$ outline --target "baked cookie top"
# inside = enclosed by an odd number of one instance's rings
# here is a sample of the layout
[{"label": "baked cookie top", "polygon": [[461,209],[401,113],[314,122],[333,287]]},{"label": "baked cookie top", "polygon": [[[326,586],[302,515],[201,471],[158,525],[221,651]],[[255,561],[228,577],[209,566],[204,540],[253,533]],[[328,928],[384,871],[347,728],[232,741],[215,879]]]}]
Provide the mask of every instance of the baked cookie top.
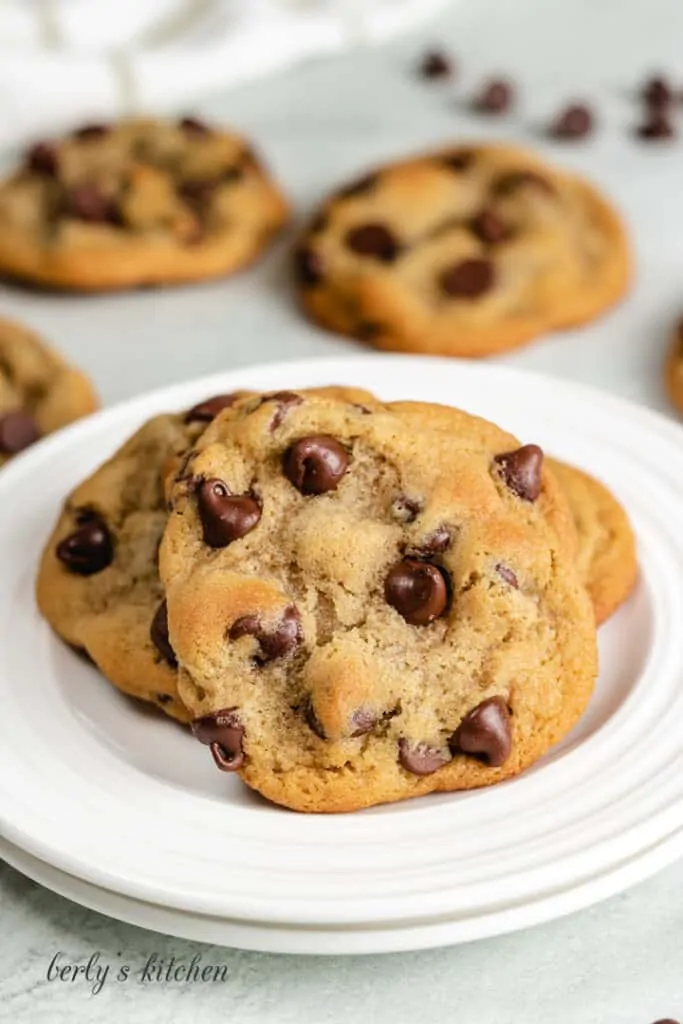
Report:
[{"label": "baked cookie top", "polygon": [[191,117],[176,121],[133,119],[110,124],[87,125],[60,139],[34,143],[16,172],[0,185],[0,271],[58,287],[78,289],[105,289],[188,280],[232,272],[259,255],[287,216],[287,203],[248,143],[238,135],[219,130]]},{"label": "baked cookie top", "polygon": [[217,417],[197,442],[171,490],[170,515],[160,551],[160,573],[166,589],[170,641],[180,666],[179,693],[195,720],[193,728],[221,768],[238,771],[246,782],[274,801],[303,811],[345,811],[434,791],[483,786],[515,774],[535,760],[572,726],[587,705],[596,673],[595,626],[588,596],[539,506],[542,454],[534,445],[510,449],[428,428],[383,405],[365,406],[300,394],[276,412],[262,399],[241,399]]},{"label": "baked cookie top", "polygon": [[478,356],[515,347],[548,330],[576,324],[596,316],[623,294],[630,279],[629,245],[620,218],[599,191],[583,179],[546,164],[532,152],[506,145],[476,143],[456,146],[384,166],[336,191],[322,206],[299,241],[295,253],[295,269],[300,297],[306,311],[321,324],[386,349],[447,355]]},{"label": "baked cookie top", "polygon": [[90,380],[80,371],[70,366],[34,332],[12,320],[0,319],[0,466],[40,438],[94,411],[99,404]]}]

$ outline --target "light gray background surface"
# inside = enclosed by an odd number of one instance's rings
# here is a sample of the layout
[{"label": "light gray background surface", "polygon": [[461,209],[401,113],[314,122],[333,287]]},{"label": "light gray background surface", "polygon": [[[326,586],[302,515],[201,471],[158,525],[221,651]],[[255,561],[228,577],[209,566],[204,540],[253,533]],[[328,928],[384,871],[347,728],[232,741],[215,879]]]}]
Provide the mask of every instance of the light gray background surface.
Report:
[{"label": "light gray background surface", "polygon": [[[639,114],[633,87],[650,70],[682,68],[683,4],[671,0],[456,0],[451,12],[413,38],[376,51],[364,51],[308,65],[207,102],[202,112],[238,126],[258,141],[295,202],[298,221],[327,189],[375,161],[458,137],[509,137],[533,143],[603,184],[623,210],[633,231],[638,267],[637,288],[616,312],[584,330],[541,342],[500,361],[589,382],[666,411],[661,391],[661,362],[671,324],[683,310],[683,142],[645,146],[629,134]],[[493,1024],[648,1024],[663,1016],[683,1017],[683,865],[677,865],[628,893],[568,919],[512,936],[442,951],[363,958],[288,958],[231,951],[165,938],[108,920],[47,892],[0,863],[0,1024],[119,1022],[129,1024],[236,1021],[263,1024],[359,1022]],[[9,288],[0,291],[0,312],[26,319],[92,373],[107,404],[157,386],[225,368],[286,358],[353,352],[354,344],[322,333],[299,318],[288,291],[285,239],[258,268],[234,280],[178,290],[91,298],[46,296]],[[126,961],[138,969],[151,952],[188,959],[198,950],[206,963],[226,963],[230,980],[215,986],[108,984],[94,997],[85,983],[46,982],[49,959],[59,950],[75,961],[99,951],[106,962]],[[547,144],[537,130],[562,102],[574,97],[596,102],[602,127],[593,141],[579,144]],[[522,90],[516,114],[501,121],[474,118],[463,103],[485,76],[501,72],[512,77]],[[413,60],[432,42],[443,43],[456,54],[462,70],[456,83],[428,86],[412,75]]]}]

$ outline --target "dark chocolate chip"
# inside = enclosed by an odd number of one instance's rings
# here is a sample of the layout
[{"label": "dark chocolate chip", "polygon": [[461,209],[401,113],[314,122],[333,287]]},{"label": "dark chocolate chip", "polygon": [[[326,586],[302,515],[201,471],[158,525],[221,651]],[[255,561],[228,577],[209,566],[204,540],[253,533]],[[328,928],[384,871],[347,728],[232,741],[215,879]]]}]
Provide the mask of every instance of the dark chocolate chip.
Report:
[{"label": "dark chocolate chip", "polygon": [[442,51],[433,50],[426,53],[423,57],[418,67],[418,71],[421,76],[427,79],[437,79],[451,77],[453,73],[453,66],[451,58]]},{"label": "dark chocolate chip", "polygon": [[411,547],[407,554],[418,558],[429,559],[446,551],[451,541],[451,535],[448,529],[444,524],[435,529],[432,533],[427,535],[417,546]]},{"label": "dark chocolate chip", "polygon": [[495,270],[491,261],[483,258],[469,258],[461,261],[443,271],[439,278],[439,284],[446,295],[453,297],[474,299],[484,294],[492,288],[495,282]]},{"label": "dark chocolate chip", "polygon": [[383,262],[393,262],[397,257],[400,251],[400,245],[396,237],[391,230],[381,223],[368,223],[349,230],[345,238],[346,245],[353,251],[362,255],[372,257]]},{"label": "dark chocolate chip", "polygon": [[444,612],[448,603],[448,586],[443,571],[438,567],[430,563],[411,558],[405,558],[392,567],[385,580],[385,599],[409,624],[423,626],[432,622]]},{"label": "dark chocolate chip", "polygon": [[112,538],[105,522],[94,513],[90,513],[91,518],[83,520],[79,528],[60,541],[56,549],[57,557],[69,571],[86,576],[95,574],[107,568],[112,562],[114,551]]},{"label": "dark chocolate chip", "polygon": [[413,522],[422,509],[422,503],[417,499],[401,494],[392,503],[391,510],[394,517],[399,521],[406,524]]},{"label": "dark chocolate chip", "polygon": [[557,139],[571,139],[582,138],[591,133],[594,127],[594,120],[592,112],[585,104],[572,104],[562,111],[551,126],[551,134]]},{"label": "dark chocolate chip", "polygon": [[510,722],[510,714],[506,701],[501,697],[496,696],[484,701],[467,714],[450,740],[450,748],[453,753],[464,753],[479,756],[491,767],[498,767],[504,764],[510,755],[512,747],[512,738]]},{"label": "dark chocolate chip", "polygon": [[170,704],[173,700],[173,696],[168,694],[162,693],[157,693],[156,698],[157,702],[162,705],[166,705]]},{"label": "dark chocolate chip", "polygon": [[412,774],[419,776],[425,776],[433,773],[450,761],[450,754],[445,750],[432,747],[425,743],[419,743],[415,745],[411,745],[408,740],[401,738],[398,743],[398,761],[404,769]]},{"label": "dark chocolate chip", "polygon": [[272,628],[265,626],[257,614],[239,617],[232,625],[228,634],[230,640],[236,640],[244,636],[252,636],[258,641],[259,649],[256,660],[263,663],[276,659],[289,657],[294,654],[301,644],[303,637],[300,616],[295,606],[291,605],[284,609],[282,615]]},{"label": "dark chocolate chip", "polygon": [[212,548],[223,548],[232,542],[245,536],[256,527],[261,517],[261,508],[256,499],[248,495],[233,495],[224,481],[216,478],[200,481],[197,492],[198,510],[202,525],[204,542]]},{"label": "dark chocolate chip", "polygon": [[516,589],[519,587],[517,576],[511,568],[502,563],[498,563],[495,568],[498,574],[507,584]]},{"label": "dark chocolate chip", "polygon": [[40,438],[40,432],[34,418],[29,414],[20,410],[14,410],[0,416],[0,454],[15,454],[28,447]]},{"label": "dark chocolate chip", "polygon": [[326,736],[323,728],[316,714],[315,710],[311,701],[310,700],[305,704],[304,715],[306,722],[313,733],[323,740],[325,740]]},{"label": "dark chocolate chip", "polygon": [[524,188],[528,188],[549,194],[554,193],[554,188],[548,179],[538,172],[527,170],[511,171],[501,176],[493,183],[493,192],[498,195],[508,196]]},{"label": "dark chocolate chip", "polygon": [[531,444],[510,452],[495,456],[494,463],[498,468],[509,489],[519,497],[528,501],[536,501],[541,491],[542,481],[543,451],[539,446]]},{"label": "dark chocolate chip", "polygon": [[493,80],[486,84],[480,93],[475,99],[473,105],[476,110],[481,113],[494,114],[506,112],[511,106],[513,99],[513,90],[511,85],[503,80]]},{"label": "dark chocolate chip", "polygon": [[185,414],[185,423],[196,422],[209,422],[215,418],[219,412],[235,403],[240,397],[240,392],[233,392],[213,396],[195,405]]},{"label": "dark chocolate chip", "polygon": [[474,162],[475,156],[474,152],[470,150],[457,150],[443,157],[443,162],[449,169],[457,172],[461,172],[470,168]]},{"label": "dark chocolate chip", "polygon": [[679,1022],[675,1020],[668,1018],[664,1019],[661,1019],[657,1021],[654,1022],[654,1024],[679,1024]]},{"label": "dark chocolate chip", "polygon": [[320,254],[311,248],[303,246],[296,249],[294,253],[294,264],[295,274],[299,284],[305,287],[313,287],[317,285],[322,281],[324,267],[323,260]]},{"label": "dark chocolate chip", "polygon": [[349,456],[345,449],[335,438],[323,435],[302,438],[293,444],[286,452],[283,459],[283,471],[292,484],[304,495],[316,495],[335,490],[346,472],[349,462]]},{"label": "dark chocolate chip", "polygon": [[210,129],[207,124],[198,118],[188,116],[182,118],[179,122],[179,126],[181,129],[189,134],[198,135],[205,135],[210,134]]},{"label": "dark chocolate chip", "polygon": [[378,175],[375,173],[371,173],[355,180],[338,190],[337,195],[338,198],[350,198],[367,193],[373,189],[378,180]]},{"label": "dark chocolate chip", "polygon": [[52,177],[56,176],[58,168],[58,160],[56,147],[50,143],[41,141],[36,143],[29,148],[26,157],[26,166],[30,171]]},{"label": "dark chocolate chip", "polygon": [[89,141],[104,137],[110,132],[110,128],[107,124],[99,123],[86,124],[73,132],[73,138],[83,141]]},{"label": "dark chocolate chip", "polygon": [[652,110],[651,114],[642,124],[637,127],[636,132],[637,136],[642,139],[648,141],[658,141],[671,138],[675,135],[675,130],[667,114],[662,110]]},{"label": "dark chocolate chip", "polygon": [[269,429],[272,432],[280,426],[290,409],[291,409],[303,402],[303,398],[295,392],[289,391],[281,391],[264,395],[256,407],[257,408],[267,402],[273,402],[277,403],[275,411],[270,423]]},{"label": "dark chocolate chip", "polygon": [[368,733],[374,728],[377,723],[378,719],[377,715],[373,712],[366,708],[358,708],[351,716],[351,731],[350,736],[353,738],[359,737]]},{"label": "dark chocolate chip", "polygon": [[643,85],[641,91],[641,97],[646,104],[651,107],[665,107],[669,105],[673,99],[673,90],[668,81],[664,76],[656,75],[648,79]]},{"label": "dark chocolate chip", "polygon": [[488,209],[484,209],[474,217],[471,223],[472,230],[479,239],[485,243],[490,244],[496,244],[501,242],[508,238],[511,233],[510,229],[495,211]]},{"label": "dark chocolate chip", "polygon": [[114,200],[102,192],[95,184],[83,183],[70,188],[64,193],[64,215],[88,222],[110,223],[115,224],[120,223],[120,213]]},{"label": "dark chocolate chip", "polygon": [[216,179],[202,179],[200,180],[190,180],[182,182],[177,186],[178,195],[193,207],[200,207],[206,204],[210,199],[215,190],[217,183]]},{"label": "dark chocolate chip", "polygon": [[150,637],[153,643],[168,665],[172,668],[177,668],[177,659],[170,643],[169,636],[167,609],[167,603],[164,599],[159,606],[153,617],[150,628]]},{"label": "dark chocolate chip", "polygon": [[191,724],[192,732],[199,742],[210,747],[213,758],[218,768],[224,771],[236,771],[244,764],[243,739],[245,730],[240,721],[235,708],[221,710],[196,720]]}]

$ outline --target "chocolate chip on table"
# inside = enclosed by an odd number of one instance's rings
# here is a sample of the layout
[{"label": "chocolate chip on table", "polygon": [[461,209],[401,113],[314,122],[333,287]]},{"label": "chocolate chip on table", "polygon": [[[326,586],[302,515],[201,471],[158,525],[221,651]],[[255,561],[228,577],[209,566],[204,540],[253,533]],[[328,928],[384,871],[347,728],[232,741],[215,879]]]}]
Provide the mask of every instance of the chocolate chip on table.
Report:
[{"label": "chocolate chip on table", "polygon": [[498,563],[495,568],[499,576],[509,585],[515,589],[519,587],[517,576],[511,568],[502,563]]},{"label": "chocolate chip on table", "polygon": [[451,760],[450,754],[444,750],[432,747],[425,743],[411,744],[404,738],[398,740],[398,761],[404,769],[412,774],[419,776],[425,776],[433,773],[446,764]]},{"label": "chocolate chip on table", "polygon": [[56,176],[58,169],[58,160],[56,147],[49,142],[39,141],[30,147],[26,156],[26,167],[32,172],[52,177]]},{"label": "chocolate chip on table", "polygon": [[168,665],[172,668],[177,668],[177,659],[170,643],[169,636],[167,608],[167,603],[164,599],[159,606],[153,617],[150,628],[150,637],[153,643]]},{"label": "chocolate chip on table", "polygon": [[434,50],[426,52],[418,65],[418,71],[421,76],[427,79],[435,79],[451,77],[453,73],[453,64],[451,59],[445,52],[438,50]]},{"label": "chocolate chip on table", "polygon": [[431,623],[445,611],[448,603],[448,586],[442,570],[431,563],[408,557],[395,564],[390,570],[385,581],[385,599],[411,625],[425,626]]},{"label": "chocolate chip on table", "polygon": [[493,264],[488,259],[478,258],[471,258],[463,260],[444,270],[439,277],[439,283],[443,292],[450,297],[467,298],[476,298],[484,294],[492,288],[495,280],[495,272]]},{"label": "chocolate chip on table", "polygon": [[594,125],[594,119],[591,109],[583,104],[573,104],[563,109],[551,126],[550,132],[552,136],[558,139],[576,139],[585,137],[593,131]]},{"label": "chocolate chip on table", "polygon": [[646,120],[637,127],[636,132],[637,136],[642,139],[648,141],[658,141],[671,138],[675,135],[675,130],[666,112],[662,110],[652,110]]},{"label": "chocolate chip on table", "polygon": [[345,241],[348,248],[359,254],[373,257],[383,262],[393,262],[398,256],[400,249],[400,245],[396,237],[390,229],[381,223],[369,223],[350,229],[346,235]]},{"label": "chocolate chip on table", "polygon": [[213,548],[222,548],[245,536],[256,527],[261,517],[261,508],[256,499],[248,495],[233,495],[224,481],[216,478],[200,481],[197,491],[198,512],[202,526],[204,543]]},{"label": "chocolate chip on table", "polygon": [[67,189],[64,196],[64,215],[88,222],[97,223],[108,223],[115,224],[120,223],[120,215],[115,202],[112,198],[106,195],[94,184],[84,182]]},{"label": "chocolate chip on table", "polygon": [[206,123],[199,119],[191,116],[185,116],[179,122],[180,128],[189,134],[200,135],[205,135],[210,133],[210,129]]},{"label": "chocolate chip on table", "polygon": [[0,453],[10,455],[16,454],[22,451],[38,440],[41,435],[35,420],[30,414],[20,410],[14,410],[0,415]]},{"label": "chocolate chip on table", "polygon": [[323,260],[320,254],[311,248],[304,246],[296,249],[294,253],[294,266],[296,278],[301,285],[305,287],[313,287],[317,285],[322,281],[324,268]]},{"label": "chocolate chip on table", "polygon": [[512,738],[510,722],[510,714],[506,701],[501,697],[493,697],[484,701],[467,714],[450,740],[450,748],[453,753],[464,753],[479,756],[491,767],[499,767],[507,761],[512,749]]},{"label": "chocolate chip on table", "polygon": [[513,90],[511,85],[503,80],[492,80],[484,86],[480,93],[474,98],[473,107],[477,112],[489,114],[497,114],[507,112],[513,103]]},{"label": "chocolate chip on table", "polygon": [[508,488],[521,499],[529,501],[535,501],[541,492],[542,482],[543,451],[538,445],[529,444],[510,452],[501,454],[494,457],[494,463],[499,470]]},{"label": "chocolate chip on table", "polygon": [[230,640],[237,640],[244,636],[252,636],[258,641],[259,651],[255,659],[262,664],[269,661],[290,656],[296,652],[302,641],[302,630],[300,616],[295,606],[291,605],[286,607],[278,621],[271,627],[266,626],[256,614],[239,617],[232,625],[228,634]]},{"label": "chocolate chip on table", "polygon": [[191,726],[193,734],[201,743],[210,747],[213,758],[218,768],[224,771],[235,771],[242,767],[244,762],[243,741],[245,731],[239,719],[236,708],[223,709],[194,721]]},{"label": "chocolate chip on table", "polygon": [[643,84],[640,95],[643,101],[650,107],[666,107],[671,103],[674,97],[674,91],[666,78],[662,75],[653,75]]},{"label": "chocolate chip on table", "polygon": [[213,396],[195,405],[185,414],[185,423],[196,422],[209,422],[215,418],[222,410],[234,404],[240,397],[240,392],[233,392]]},{"label": "chocolate chip on table", "polygon": [[72,133],[74,138],[83,141],[89,141],[104,137],[110,132],[110,127],[102,123],[87,124],[76,130]]},{"label": "chocolate chip on table", "polygon": [[286,477],[303,495],[316,495],[335,490],[346,472],[349,462],[349,455],[342,445],[334,438],[326,435],[317,435],[303,438],[293,444],[286,452],[283,459],[283,469]]},{"label": "chocolate chip on table", "polygon": [[95,574],[107,568],[113,560],[114,548],[111,535],[105,522],[94,513],[85,513],[78,528],[57,544],[56,556],[68,570],[77,574],[87,576]]},{"label": "chocolate chip on table", "polygon": [[379,176],[375,173],[369,173],[351,182],[337,191],[337,198],[351,198],[360,195],[365,194],[373,189],[377,182]]},{"label": "chocolate chip on table", "polygon": [[478,213],[472,220],[470,224],[472,230],[477,237],[483,242],[489,244],[496,244],[502,242],[510,236],[511,230],[496,212],[490,209],[485,208]]}]

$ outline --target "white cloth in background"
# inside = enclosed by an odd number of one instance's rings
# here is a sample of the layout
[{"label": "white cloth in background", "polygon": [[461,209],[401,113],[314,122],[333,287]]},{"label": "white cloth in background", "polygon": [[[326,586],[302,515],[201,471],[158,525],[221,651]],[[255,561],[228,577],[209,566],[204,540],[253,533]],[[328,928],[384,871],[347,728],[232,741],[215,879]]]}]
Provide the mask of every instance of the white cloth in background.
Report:
[{"label": "white cloth in background", "polygon": [[354,45],[375,43],[412,27],[450,0],[0,0],[0,146],[14,145],[85,119],[109,117],[128,111],[160,111],[187,104],[208,93],[258,77],[313,55],[336,52]]}]

